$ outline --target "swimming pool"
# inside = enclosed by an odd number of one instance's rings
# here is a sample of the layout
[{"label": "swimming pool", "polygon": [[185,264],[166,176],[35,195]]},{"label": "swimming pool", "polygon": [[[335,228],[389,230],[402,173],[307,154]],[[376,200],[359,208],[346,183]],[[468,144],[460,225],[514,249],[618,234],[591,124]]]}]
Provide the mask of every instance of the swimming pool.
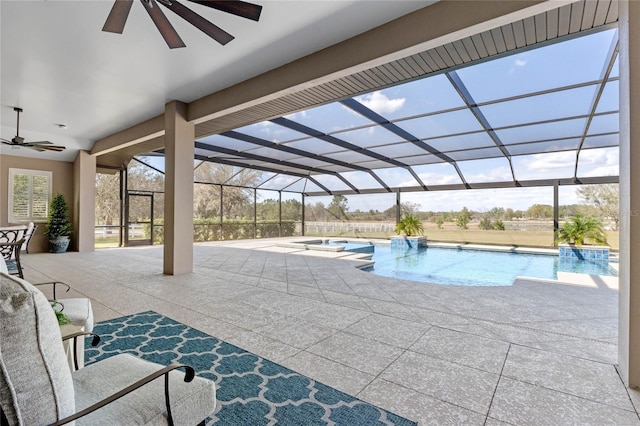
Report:
[{"label": "swimming pool", "polygon": [[617,275],[610,267],[607,261],[583,261],[575,259],[561,259],[556,255],[510,253],[476,250],[430,247],[425,249],[413,250],[393,249],[385,245],[375,245],[375,251],[372,258],[375,262],[373,266],[365,269],[375,274],[407,280],[452,285],[485,286],[510,286],[517,276],[522,276],[556,280],[558,271],[601,275]]}]

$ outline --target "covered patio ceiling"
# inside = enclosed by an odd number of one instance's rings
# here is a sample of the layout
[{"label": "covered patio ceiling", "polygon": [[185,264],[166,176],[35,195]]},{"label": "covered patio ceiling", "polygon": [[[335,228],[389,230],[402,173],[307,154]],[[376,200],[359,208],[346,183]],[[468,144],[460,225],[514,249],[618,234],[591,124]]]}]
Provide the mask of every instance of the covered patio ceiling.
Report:
[{"label": "covered patio ceiling", "polygon": [[[203,161],[263,171],[257,188],[317,195],[509,187],[585,183],[618,182],[618,169],[597,167],[594,158],[618,157],[617,1],[579,1],[381,65],[196,124],[195,165]],[[536,174],[523,167],[530,161],[554,163],[559,157],[572,159],[570,167],[550,167],[548,172]],[[163,136],[146,141],[147,153],[162,153]],[[139,146],[118,152],[115,157],[130,154]]]}]

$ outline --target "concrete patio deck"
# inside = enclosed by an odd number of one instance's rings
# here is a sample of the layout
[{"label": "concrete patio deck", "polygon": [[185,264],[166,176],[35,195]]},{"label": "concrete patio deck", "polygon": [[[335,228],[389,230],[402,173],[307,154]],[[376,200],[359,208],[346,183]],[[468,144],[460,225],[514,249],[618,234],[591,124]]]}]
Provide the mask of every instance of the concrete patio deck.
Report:
[{"label": "concrete patio deck", "polygon": [[181,276],[162,276],[162,247],[107,249],[89,253],[35,254],[24,255],[25,278],[32,282],[60,280],[71,284],[75,294],[91,297],[97,321],[152,309],[355,396],[423,424],[520,425],[608,424],[613,425],[639,425],[640,392],[625,388],[616,370],[618,290],[595,280],[578,284],[519,279],[511,287],[460,287],[402,281],[362,272],[355,267],[358,261],[347,258],[332,258],[331,254],[278,247],[279,239],[194,244],[194,273]]}]

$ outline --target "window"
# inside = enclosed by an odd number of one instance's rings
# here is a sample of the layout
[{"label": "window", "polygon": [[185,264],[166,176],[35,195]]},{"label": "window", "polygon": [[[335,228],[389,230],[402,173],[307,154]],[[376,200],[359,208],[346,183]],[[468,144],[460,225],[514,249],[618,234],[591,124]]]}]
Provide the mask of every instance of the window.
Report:
[{"label": "window", "polygon": [[48,171],[17,169],[10,168],[9,171],[9,212],[8,216],[9,222],[26,222],[30,221],[39,222],[45,222],[47,219],[52,187],[52,172]]}]

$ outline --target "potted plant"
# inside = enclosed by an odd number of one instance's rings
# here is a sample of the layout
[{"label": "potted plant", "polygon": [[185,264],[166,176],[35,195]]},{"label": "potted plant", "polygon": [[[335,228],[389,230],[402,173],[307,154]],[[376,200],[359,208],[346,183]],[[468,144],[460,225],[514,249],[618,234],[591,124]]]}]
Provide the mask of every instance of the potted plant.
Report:
[{"label": "potted plant", "polygon": [[426,237],[421,236],[424,230],[423,228],[422,221],[416,216],[409,215],[401,219],[396,226],[396,232],[401,236],[395,237],[391,237],[391,248],[417,249],[426,246]]},{"label": "potted plant", "polygon": [[[581,259],[590,259],[595,260],[608,259],[608,251],[606,235],[602,223],[594,217],[577,214],[563,225],[558,231],[556,242],[560,244],[559,253],[560,257],[573,257]],[[593,244],[591,247],[584,247],[587,241]]]},{"label": "potted plant", "polygon": [[423,231],[423,226],[421,221],[417,216],[408,215],[403,218],[396,226],[396,233],[407,236],[422,235]]},{"label": "potted plant", "polygon": [[50,247],[50,251],[54,253],[65,253],[69,245],[69,234],[71,233],[72,227],[71,223],[68,217],[68,206],[62,194],[58,192],[51,200],[49,211],[48,221],[45,227],[44,235],[49,238]]}]

